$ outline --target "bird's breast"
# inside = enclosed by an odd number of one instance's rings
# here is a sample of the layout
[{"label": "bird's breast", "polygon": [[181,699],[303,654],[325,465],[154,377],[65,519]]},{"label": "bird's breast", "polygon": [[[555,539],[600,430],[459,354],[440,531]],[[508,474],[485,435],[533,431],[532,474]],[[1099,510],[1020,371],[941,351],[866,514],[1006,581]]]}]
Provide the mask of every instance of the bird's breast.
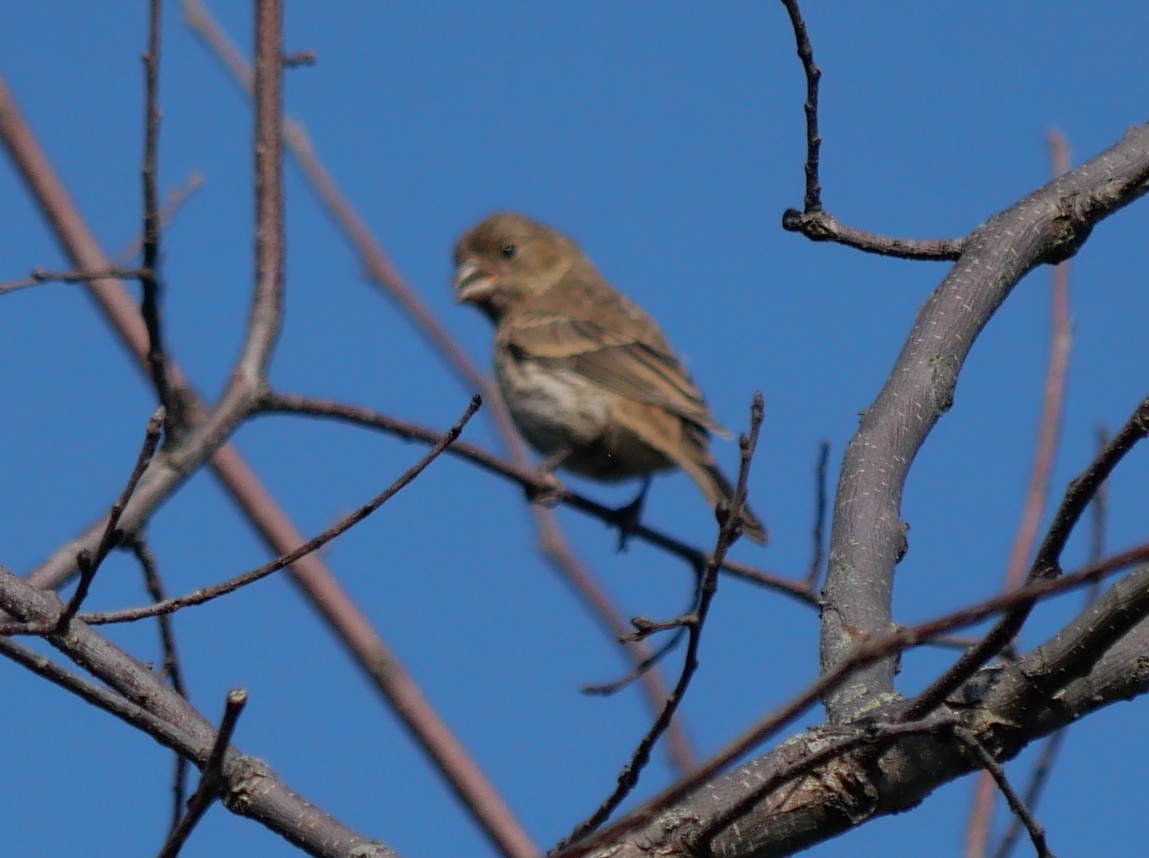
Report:
[{"label": "bird's breast", "polygon": [[531,446],[544,455],[566,450],[575,450],[594,443],[602,436],[608,425],[611,395],[583,376],[568,368],[549,366],[506,350],[496,355],[496,376],[505,402],[518,429]]}]

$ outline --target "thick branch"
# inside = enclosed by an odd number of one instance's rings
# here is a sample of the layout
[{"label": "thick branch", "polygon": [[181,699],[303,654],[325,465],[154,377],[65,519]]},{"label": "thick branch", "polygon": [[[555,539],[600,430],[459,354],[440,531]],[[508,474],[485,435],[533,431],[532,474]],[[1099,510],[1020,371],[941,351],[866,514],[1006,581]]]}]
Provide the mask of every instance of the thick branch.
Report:
[{"label": "thick branch", "polygon": [[[431,706],[405,668],[321,560],[313,555],[299,559],[291,568],[292,577],[344,643],[461,800],[473,812],[484,832],[507,854],[530,856],[538,851],[485,776]],[[275,554],[287,553],[305,540],[231,444],[223,443],[235,420],[240,419],[256,390],[233,382],[224,400],[195,432],[181,440],[178,452],[168,450],[153,460],[119,521],[125,531],[133,531],[207,458],[219,479]],[[76,208],[0,76],[0,139],[74,265],[82,271],[108,271],[112,266]],[[135,306],[121,283],[110,278],[90,282],[88,290],[127,348],[140,364],[145,366],[149,338]],[[38,587],[56,587],[75,573],[78,552],[96,548],[106,525],[102,520],[59,549],[28,578]],[[169,366],[173,385],[187,390],[187,383],[175,363]]]},{"label": "thick branch", "polygon": [[[822,626],[822,667],[829,670],[860,637],[893,629],[890,607],[894,568],[906,550],[906,524],[900,518],[901,492],[914,457],[937,420],[952,404],[957,377],[974,340],[1023,275],[1039,264],[1061,261],[1076,252],[1096,222],[1138,198],[1149,188],[1149,125],[1132,128],[1118,144],[1077,169],[1052,182],[990,220],[973,233],[960,260],[925,303],[881,393],[862,417],[860,427],[846,451],[836,498]],[[832,722],[845,722],[893,691],[894,659],[887,659],[858,674],[825,700]]]},{"label": "thick branch", "polygon": [[[627,856],[738,856],[742,858],[788,855],[829,839],[875,817],[912,809],[940,785],[979,768],[979,764],[952,735],[954,725],[969,730],[999,761],[1010,759],[1032,742],[1100,708],[1149,692],[1149,670],[1144,659],[1149,639],[1149,569],[1144,566],[1117,583],[1052,640],[1001,669],[986,669],[969,680],[928,722],[898,725],[902,703],[872,710],[862,722],[841,728],[818,728],[785,740],[774,750],[719,777],[611,844],[609,853],[601,840],[596,855]],[[727,827],[706,845],[697,838],[720,818]],[[1064,579],[1037,585],[1052,592]],[[587,854],[575,848],[568,855]],[[939,729],[922,730],[934,723]]]},{"label": "thick branch", "polygon": [[[185,699],[164,684],[147,667],[106,640],[79,620],[73,620],[65,631],[46,635],[47,641],[75,663],[123,696],[129,705],[119,708],[105,707],[200,766],[207,762],[217,731]],[[266,764],[232,749],[227,752],[221,778],[221,794],[226,805],[234,812],[255,819],[315,855],[340,855],[359,848],[364,856],[394,855],[390,850],[358,834],[306,801],[278,779]],[[55,594],[38,590],[0,567],[0,608],[24,622],[47,626],[57,623],[63,608]],[[136,718],[131,717],[136,707],[148,715]],[[100,703],[96,695],[86,695],[91,702]]]}]

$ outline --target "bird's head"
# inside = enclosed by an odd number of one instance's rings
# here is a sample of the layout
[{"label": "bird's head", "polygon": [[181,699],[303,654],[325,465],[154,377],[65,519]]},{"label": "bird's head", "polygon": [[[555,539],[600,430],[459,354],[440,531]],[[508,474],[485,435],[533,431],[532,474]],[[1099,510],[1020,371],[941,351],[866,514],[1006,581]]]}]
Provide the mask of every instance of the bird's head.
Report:
[{"label": "bird's head", "polygon": [[571,240],[551,228],[518,214],[505,212],[489,216],[465,233],[458,241],[453,255],[456,268],[453,284],[456,300],[474,304],[497,322],[507,307],[517,300],[546,292],[557,283],[581,254]]}]

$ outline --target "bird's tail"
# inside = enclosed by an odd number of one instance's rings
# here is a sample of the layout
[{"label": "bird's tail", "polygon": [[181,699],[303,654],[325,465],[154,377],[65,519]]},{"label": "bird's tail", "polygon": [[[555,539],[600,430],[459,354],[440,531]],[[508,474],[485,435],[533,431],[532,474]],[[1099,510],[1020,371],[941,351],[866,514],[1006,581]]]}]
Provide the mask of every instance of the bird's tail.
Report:
[{"label": "bird's tail", "polygon": [[[712,505],[717,505],[720,499],[732,504],[735,488],[713,462],[704,462],[687,469],[690,475],[700,487]],[[748,505],[744,503],[741,512],[741,524],[744,535],[755,542],[764,545],[768,542],[768,530]]]},{"label": "bird's tail", "polygon": [[[721,500],[732,503],[735,489],[718,468],[708,449],[708,427],[662,408],[618,397],[611,415],[624,427],[632,433],[640,446],[656,454],[662,464],[648,469],[657,470],[671,463],[683,469],[699,487],[713,510]],[[766,528],[748,506],[744,504],[741,513],[742,532],[750,539],[761,544],[768,542]]]}]

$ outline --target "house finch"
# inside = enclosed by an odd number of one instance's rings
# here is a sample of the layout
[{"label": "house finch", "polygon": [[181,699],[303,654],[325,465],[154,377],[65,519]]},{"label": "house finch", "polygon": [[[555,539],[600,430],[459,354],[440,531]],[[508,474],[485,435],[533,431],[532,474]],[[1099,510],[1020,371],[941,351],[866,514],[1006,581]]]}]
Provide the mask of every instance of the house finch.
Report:
[{"label": "house finch", "polygon": [[[708,449],[710,430],[724,434],[657,324],[642,309],[610,286],[572,239],[540,223],[514,213],[498,213],[483,220],[461,237],[454,250],[456,300],[476,305],[495,325],[494,359],[497,382],[515,424],[529,444],[546,457],[544,470],[560,466],[601,482],[643,477],[679,466],[696,483],[711,506],[732,498],[733,486],[719,470]],[[742,532],[757,542],[766,543],[766,529],[745,505],[742,512]]]}]

